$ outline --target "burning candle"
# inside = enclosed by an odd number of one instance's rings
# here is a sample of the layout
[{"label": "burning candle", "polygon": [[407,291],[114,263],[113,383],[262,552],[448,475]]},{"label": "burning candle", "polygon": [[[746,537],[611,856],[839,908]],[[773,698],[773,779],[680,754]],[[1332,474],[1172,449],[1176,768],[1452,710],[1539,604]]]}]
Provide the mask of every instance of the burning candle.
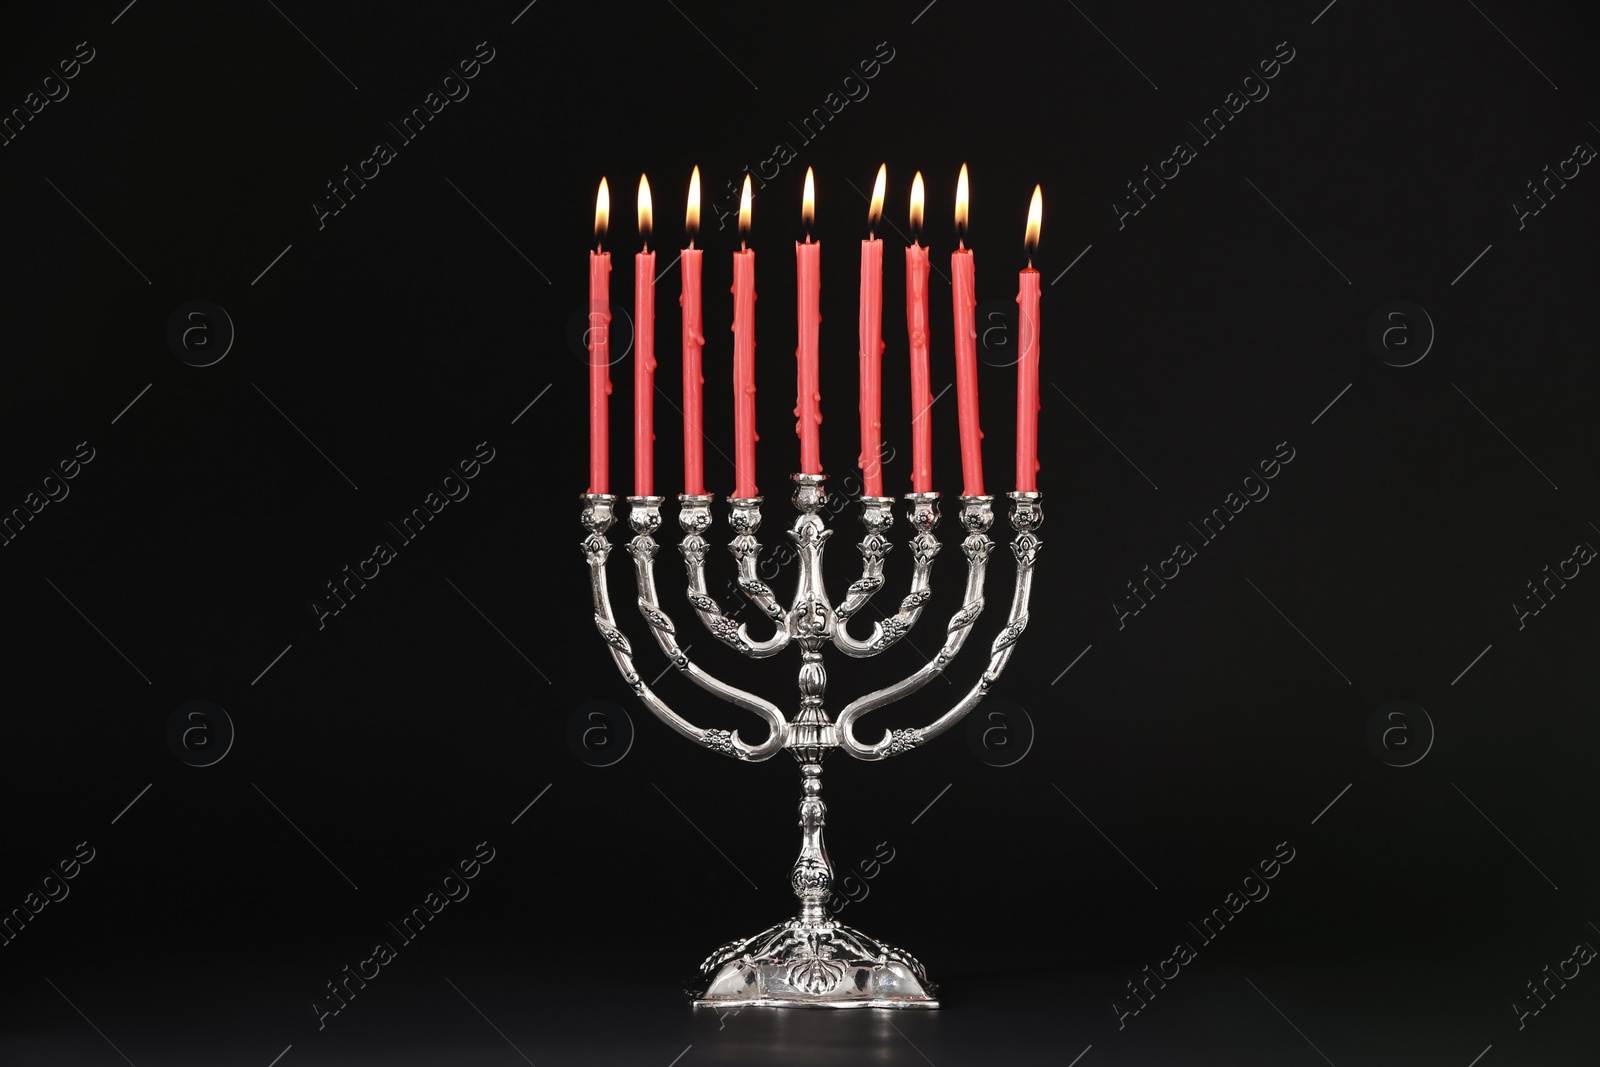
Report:
[{"label": "burning candle", "polygon": [[906,251],[906,306],[909,343],[912,413],[912,487],[915,493],[932,492],[931,463],[931,405],[933,401],[929,381],[929,355],[927,279],[930,266],[928,252],[916,239],[922,224],[924,208],[924,186],[920,171],[914,175],[909,214],[913,241]]},{"label": "burning candle", "polygon": [[691,176],[686,221],[689,243],[682,256],[682,291],[680,301],[682,313],[684,449],[685,495],[706,496],[703,469],[703,393],[702,350],[704,343],[702,328],[702,274],[701,251],[693,247],[699,224],[700,198],[699,172],[696,165]]},{"label": "burning candle", "polygon": [[1019,274],[1019,352],[1017,387],[1017,491],[1036,492],[1036,475],[1039,468],[1037,427],[1039,407],[1040,322],[1039,318],[1040,274],[1032,267],[1031,258],[1038,245],[1041,224],[1042,200],[1040,187],[1036,185],[1029,209],[1025,240],[1029,264]]},{"label": "burning candle", "polygon": [[801,473],[821,474],[819,431],[821,420],[818,356],[820,313],[820,242],[813,241],[811,232],[815,217],[813,172],[808,166],[804,184],[802,215],[806,231],[805,242],[796,242],[798,305],[798,322],[796,431],[801,443]]},{"label": "burning candle", "polygon": [[958,181],[955,220],[960,239],[958,248],[951,256],[958,412],[963,475],[964,495],[979,496],[984,494],[977,378],[974,259],[972,251],[965,248],[964,238],[968,225],[969,198],[967,166],[963,163]]},{"label": "burning candle", "polygon": [[611,383],[609,377],[609,289],[610,255],[601,249],[609,218],[609,194],[607,182],[602,177],[597,196],[595,219],[596,247],[590,258],[589,295],[589,326],[586,339],[589,354],[590,412],[590,465],[589,494],[608,494],[609,445],[608,440],[608,412]]},{"label": "burning candle", "polygon": [[733,379],[735,402],[735,497],[743,500],[758,496],[755,478],[756,417],[754,358],[755,345],[754,324],[755,289],[754,284],[754,252],[745,245],[750,232],[751,212],[751,180],[747,174],[743,187],[739,214],[740,250],[734,253],[734,319],[732,328],[734,335]]},{"label": "burning candle", "polygon": [[635,312],[636,352],[634,382],[634,444],[635,496],[653,496],[653,404],[655,360],[654,355],[654,300],[655,254],[647,248],[652,226],[652,203],[647,179],[642,174],[638,196],[638,223],[643,249],[636,256],[635,287]]},{"label": "burning candle", "polygon": [[886,183],[886,163],[877,174],[869,210],[869,237],[862,242],[859,307],[859,405],[861,450],[857,461],[863,472],[863,495],[879,497],[883,495],[881,461],[881,364],[884,347],[881,331],[882,301],[882,241],[875,238],[875,229],[881,217]]}]

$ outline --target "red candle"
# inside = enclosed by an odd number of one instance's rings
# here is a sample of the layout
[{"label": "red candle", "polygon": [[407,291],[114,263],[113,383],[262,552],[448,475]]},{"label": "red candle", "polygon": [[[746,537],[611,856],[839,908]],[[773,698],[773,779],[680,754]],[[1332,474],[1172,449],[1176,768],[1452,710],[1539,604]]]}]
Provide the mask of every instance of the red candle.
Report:
[{"label": "red candle", "polygon": [[968,176],[964,163],[958,181],[956,216],[956,225],[962,237],[960,246],[951,256],[956,364],[956,378],[964,495],[979,496],[984,494],[981,448],[982,432],[979,426],[976,339],[974,312],[976,302],[973,253],[963,245],[968,222]]},{"label": "red candle", "polygon": [[609,376],[609,289],[610,255],[599,248],[608,224],[609,194],[606,180],[602,178],[597,196],[595,222],[596,250],[590,255],[588,348],[590,376],[590,464],[589,494],[608,494],[609,445],[608,440],[608,410],[611,387]]},{"label": "red candle", "polygon": [[803,198],[803,221],[807,230],[805,242],[796,242],[798,299],[797,402],[795,413],[797,420],[796,431],[801,443],[801,473],[821,474],[819,431],[821,421],[818,353],[820,314],[820,243],[813,241],[810,232],[814,222],[814,183],[812,169],[807,168]]},{"label": "red candle", "polygon": [[1036,186],[1029,209],[1026,236],[1026,245],[1029,257],[1028,266],[1019,274],[1019,352],[1017,390],[1017,491],[1036,492],[1036,477],[1039,467],[1037,425],[1039,407],[1040,322],[1039,318],[1040,274],[1032,267],[1031,256],[1038,246],[1042,212],[1040,187]]},{"label": "red candle", "polygon": [[693,246],[699,223],[700,193],[698,166],[692,172],[686,221],[689,243],[682,256],[682,292],[680,300],[682,311],[684,449],[685,495],[706,495],[703,471],[703,393],[702,350],[704,343],[702,328],[702,252]]},{"label": "red candle", "polygon": [[884,346],[881,329],[882,303],[882,242],[872,235],[881,216],[886,182],[886,164],[881,166],[876,179],[869,214],[869,238],[862,242],[859,307],[859,405],[861,448],[858,463],[863,472],[863,495],[879,497],[883,495],[881,461],[881,363]]},{"label": "red candle", "polygon": [[755,448],[758,437],[755,424],[754,308],[756,296],[754,285],[754,252],[744,245],[749,233],[751,209],[751,183],[747,174],[743,187],[739,217],[741,249],[734,253],[734,319],[732,328],[734,335],[733,381],[735,400],[735,498],[748,499],[758,495],[755,478]]},{"label": "red candle", "polygon": [[[931,405],[933,401],[929,379],[929,356],[927,279],[930,265],[928,251],[913,238],[913,244],[906,249],[906,305],[909,342],[912,413],[912,486],[914,493],[932,492],[931,463]],[[917,171],[913,181],[909,221],[914,235],[921,229],[924,204],[924,189],[921,174]]]},{"label": "red candle", "polygon": [[636,256],[635,302],[634,444],[635,496],[653,496],[653,404],[655,360],[654,355],[654,300],[655,254],[647,249],[652,223],[650,192],[646,178],[641,176],[638,200],[638,224],[644,247]]}]

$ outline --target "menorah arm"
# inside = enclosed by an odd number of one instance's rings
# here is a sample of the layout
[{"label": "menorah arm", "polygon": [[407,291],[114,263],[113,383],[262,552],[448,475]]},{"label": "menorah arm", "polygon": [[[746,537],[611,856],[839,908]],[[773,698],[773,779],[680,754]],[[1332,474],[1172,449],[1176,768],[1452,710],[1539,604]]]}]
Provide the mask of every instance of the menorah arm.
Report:
[{"label": "menorah arm", "polygon": [[861,577],[850,585],[842,602],[834,608],[836,623],[846,622],[867,604],[884,583],[883,573],[883,560],[893,547],[884,533],[893,525],[893,497],[862,496],[860,499],[862,510],[861,521],[867,532],[858,546],[863,562]]},{"label": "menorah arm", "polygon": [[[609,596],[605,567],[612,546],[606,533],[614,519],[612,508],[615,498],[608,494],[585,494],[583,522],[589,533],[581,545],[590,570],[596,625],[625,681],[650,711],[682,736],[714,751],[747,761],[763,761],[782,749],[787,738],[787,724],[778,708],[747,693],[727,687],[733,695],[724,698],[759,715],[769,723],[769,735],[756,746],[743,741],[736,731],[695,727],[652,691],[634,666],[631,645],[616,623]],[[674,656],[674,665],[687,672],[690,665],[680,650]]]},{"label": "menorah arm", "polygon": [[710,496],[680,496],[679,522],[685,535],[678,548],[684,558],[689,591],[688,598],[702,622],[713,636],[746,656],[759,659],[774,655],[787,647],[791,639],[787,617],[770,589],[757,575],[760,546],[754,535],[760,524],[760,498],[730,501],[731,520],[736,533],[729,547],[737,562],[740,590],[775,626],[771,637],[759,641],[750,635],[747,624],[737,623],[725,613],[708,590],[704,565],[709,546],[703,534],[711,525]]},{"label": "menorah arm", "polygon": [[857,639],[848,632],[848,624],[851,618],[883,584],[882,561],[891,546],[883,534],[893,521],[887,498],[863,498],[862,520],[868,531],[858,548],[863,557],[863,576],[852,584],[842,605],[836,608],[832,639],[835,646],[851,658],[866,658],[875,656],[897,643],[913,627],[930,597],[931,566],[940,546],[933,533],[939,519],[936,493],[914,493],[906,495],[909,502],[907,517],[916,532],[910,541],[914,564],[910,592],[903,598],[896,614],[873,626],[871,632],[864,639]]},{"label": "menorah arm", "polygon": [[692,662],[676,640],[676,626],[661,607],[654,579],[653,564],[659,547],[653,536],[660,523],[660,497],[630,497],[630,522],[637,535],[626,546],[634,561],[639,610],[661,648],[675,667],[697,685],[721,699],[758,715],[769,724],[769,737],[780,737],[785,733],[787,722],[781,710],[771,703],[747,691],[721,681]]},{"label": "menorah arm", "polygon": [[[977,612],[966,618],[970,606],[982,610],[983,567],[969,550],[969,578],[965,605],[952,619],[946,643],[933,660],[902,681],[865,695],[845,707],[837,719],[839,746],[859,759],[878,760],[910,750],[950,729],[982,700],[1004,669],[1028,622],[1028,610],[1034,566],[1042,544],[1035,532],[1041,523],[1040,492],[1014,492],[1011,519],[1016,535],[1011,546],[1018,563],[1012,602],[1005,626],[992,643],[989,665],[971,689],[927,727],[887,730],[880,741],[867,745],[854,738],[853,723],[862,715],[913,693],[939,674],[961,646]],[[964,550],[982,533],[969,534]],[[988,548],[982,548],[981,555],[986,557]]]}]

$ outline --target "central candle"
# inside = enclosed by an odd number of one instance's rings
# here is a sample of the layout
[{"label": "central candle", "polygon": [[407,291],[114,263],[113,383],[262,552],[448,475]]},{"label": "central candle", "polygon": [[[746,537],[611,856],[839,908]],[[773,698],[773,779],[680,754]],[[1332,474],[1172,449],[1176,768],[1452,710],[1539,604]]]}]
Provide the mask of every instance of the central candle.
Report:
[{"label": "central candle", "polygon": [[742,248],[734,254],[734,278],[732,290],[734,298],[734,346],[733,379],[735,403],[735,498],[750,499],[758,495],[755,477],[756,418],[754,356],[755,346],[754,323],[755,290],[754,283],[754,252],[744,245],[750,230],[751,202],[751,179],[746,175],[741,197],[739,221]]},{"label": "central candle", "polygon": [[906,250],[906,306],[909,343],[913,441],[911,481],[914,493],[932,492],[931,461],[932,436],[931,429],[931,405],[933,401],[929,378],[929,356],[927,279],[930,266],[928,252],[915,238],[921,227],[924,205],[924,188],[920,170],[913,181],[909,219],[914,241]]},{"label": "central candle", "polygon": [[881,363],[884,346],[881,329],[882,303],[882,242],[873,235],[881,215],[886,182],[886,164],[880,166],[869,208],[869,237],[862,242],[860,277],[859,315],[859,406],[861,449],[858,461],[863,473],[863,496],[883,497],[881,459]]},{"label": "central candle", "polygon": [[812,170],[808,168],[805,177],[802,214],[806,232],[805,242],[796,242],[798,319],[796,431],[801,443],[800,471],[806,474],[821,474],[819,431],[821,420],[818,358],[820,313],[820,243],[812,240],[811,229],[814,223],[814,182]]}]

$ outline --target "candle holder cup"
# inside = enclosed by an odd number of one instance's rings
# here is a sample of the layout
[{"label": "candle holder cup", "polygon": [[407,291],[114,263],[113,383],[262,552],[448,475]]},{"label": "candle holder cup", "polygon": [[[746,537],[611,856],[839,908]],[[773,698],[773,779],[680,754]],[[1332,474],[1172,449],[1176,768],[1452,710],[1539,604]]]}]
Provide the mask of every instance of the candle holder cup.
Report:
[{"label": "candle holder cup", "polygon": [[595,623],[625,681],[647,708],[680,735],[717,753],[746,762],[761,762],[787,748],[801,766],[800,851],[789,880],[801,907],[795,917],[713,951],[700,967],[694,1003],[705,1006],[937,1008],[936,988],[915,956],[836,921],[827,911],[835,876],[822,839],[827,809],[821,797],[823,760],[836,747],[858,759],[876,761],[909,752],[950,729],[982,700],[1005,667],[1028,623],[1028,606],[1042,520],[1041,492],[1013,492],[1010,519],[1016,570],[1011,607],[980,677],[962,697],[925,727],[887,729],[877,741],[860,741],[854,732],[861,716],[909,696],[946,671],[982,614],[993,512],[991,496],[960,496],[961,550],[968,564],[962,604],[948,622],[940,651],[910,675],[849,702],[832,720],[823,706],[827,679],[821,651],[830,644],[849,658],[872,658],[896,644],[915,625],[929,599],[932,564],[938,552],[938,493],[910,493],[906,498],[913,568],[911,586],[896,612],[859,637],[849,634],[849,623],[881,588],[894,500],[886,497],[861,497],[862,571],[837,608],[830,603],[823,581],[823,551],[828,538],[825,475],[796,473],[793,501],[799,513],[788,533],[798,553],[796,593],[786,608],[758,576],[761,497],[729,499],[729,517],[740,592],[772,625],[772,635],[759,639],[730,617],[708,592],[705,570],[713,497],[681,495],[678,517],[690,605],[710,634],[746,657],[767,658],[794,644],[800,649],[799,706],[792,718],[763,697],[723,682],[701,669],[679,645],[677,627],[661,606],[653,574],[663,497],[630,497],[627,519],[635,534],[624,546],[633,560],[638,608],[662,653],[696,686],[759,717],[768,725],[765,738],[750,744],[737,731],[698,727],[678,714],[651,689],[635,666],[633,649],[613,614],[606,574],[616,497],[607,493],[583,495],[584,554],[590,571]]}]

